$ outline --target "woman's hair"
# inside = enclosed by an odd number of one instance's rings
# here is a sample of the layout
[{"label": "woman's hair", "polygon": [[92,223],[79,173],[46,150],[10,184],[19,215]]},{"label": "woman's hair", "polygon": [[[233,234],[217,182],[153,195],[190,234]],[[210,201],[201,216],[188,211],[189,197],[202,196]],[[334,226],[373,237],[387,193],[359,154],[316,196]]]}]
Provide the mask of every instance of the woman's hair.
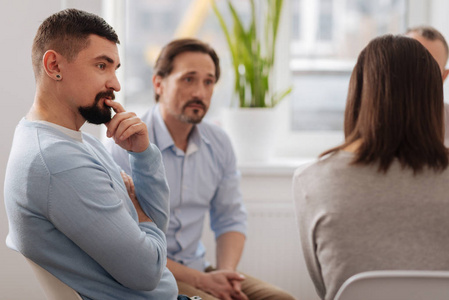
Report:
[{"label": "woman's hair", "polygon": [[443,98],[442,79],[438,65],[429,52],[417,41],[411,38],[402,36],[385,35],[372,40],[360,54],[351,76],[346,106],[344,126],[345,142],[339,146],[324,152],[321,156],[341,150],[358,140],[361,144],[356,151],[353,163],[358,164],[366,164],[379,163],[379,171],[387,172],[393,160],[397,158],[403,167],[410,167],[416,174],[426,166],[435,170],[444,170],[448,164],[448,151],[444,145],[443,106]]},{"label": "woman's hair", "polygon": [[[206,54],[210,56],[215,66],[215,80],[218,81],[220,74],[219,58],[213,48],[207,44],[197,39],[189,38],[184,38],[175,40],[174,40],[168,44],[162,49],[160,54],[156,61],[154,68],[154,74],[163,78],[167,77],[173,69],[173,62],[176,56],[182,53],[187,52],[198,52]],[[159,99],[159,95],[155,93],[155,99],[157,103]]]}]

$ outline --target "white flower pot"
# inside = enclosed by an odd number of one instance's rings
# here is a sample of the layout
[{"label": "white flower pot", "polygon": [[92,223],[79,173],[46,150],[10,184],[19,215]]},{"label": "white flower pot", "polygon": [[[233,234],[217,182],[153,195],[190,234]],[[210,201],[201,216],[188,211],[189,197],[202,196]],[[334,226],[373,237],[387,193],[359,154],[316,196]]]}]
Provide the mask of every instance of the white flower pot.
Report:
[{"label": "white flower pot", "polygon": [[267,161],[274,156],[275,149],[278,144],[277,140],[279,133],[277,125],[279,124],[279,111],[275,108],[223,108],[222,121],[224,130],[228,133],[231,139],[238,161],[241,162]]}]

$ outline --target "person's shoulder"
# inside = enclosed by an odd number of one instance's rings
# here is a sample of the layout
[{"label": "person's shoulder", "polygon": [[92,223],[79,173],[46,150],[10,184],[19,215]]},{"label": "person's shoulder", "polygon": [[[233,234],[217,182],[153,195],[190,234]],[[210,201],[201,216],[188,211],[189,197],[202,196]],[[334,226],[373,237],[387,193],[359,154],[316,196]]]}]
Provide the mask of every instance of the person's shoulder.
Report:
[{"label": "person's shoulder", "polygon": [[351,153],[343,151],[338,151],[313,160],[300,166],[295,170],[294,174],[294,178],[309,177],[320,177],[322,178],[327,175],[341,172],[343,169],[347,169],[349,165],[353,158],[353,156]]},{"label": "person's shoulder", "polygon": [[59,130],[46,125],[42,126],[36,126],[37,135],[39,143],[39,146],[42,151],[46,153],[54,153],[54,155],[62,154],[66,151],[71,148],[76,147],[76,144],[81,143],[77,141],[73,138],[60,131]]},{"label": "person's shoulder", "polygon": [[92,154],[87,149],[85,143],[93,144],[93,149],[97,149],[102,145],[96,138],[89,134],[83,133],[83,142],[74,139],[57,130],[40,130],[42,131],[39,135],[40,154],[50,173],[54,174],[81,167],[86,166],[86,162],[92,162]]},{"label": "person's shoulder", "polygon": [[208,140],[212,145],[216,145],[220,147],[226,146],[227,147],[231,147],[231,144],[230,139],[227,133],[219,126],[218,125],[208,121],[203,121],[199,124],[197,126],[199,131],[202,137]]},{"label": "person's shoulder", "polygon": [[[91,134],[86,132],[83,132],[82,134],[84,142],[89,144],[95,147],[98,147],[103,148],[104,146],[104,145],[98,138]],[[113,139],[109,139],[107,140],[111,140]]]},{"label": "person's shoulder", "polygon": [[312,160],[314,161],[307,162],[300,165],[295,169],[293,177],[296,178],[302,176],[305,172],[306,174],[307,170],[314,167],[318,161],[317,159]]},{"label": "person's shoulder", "polygon": [[86,145],[89,143],[93,144],[91,148],[97,153],[101,143],[95,138],[88,134],[80,134],[78,139],[65,133],[50,125],[44,123],[22,120],[16,131],[13,148],[15,160],[22,160],[24,164],[29,164],[34,168],[43,168],[43,173],[55,174],[89,165],[94,161],[94,157]]}]

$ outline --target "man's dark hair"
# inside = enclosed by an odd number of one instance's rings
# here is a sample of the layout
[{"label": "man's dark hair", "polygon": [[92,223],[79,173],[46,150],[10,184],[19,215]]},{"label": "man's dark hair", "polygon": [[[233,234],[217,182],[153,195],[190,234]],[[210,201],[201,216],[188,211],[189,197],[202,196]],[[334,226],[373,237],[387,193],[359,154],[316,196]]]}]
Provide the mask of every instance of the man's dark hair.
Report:
[{"label": "man's dark hair", "polygon": [[387,172],[394,159],[398,159],[403,167],[409,167],[416,173],[426,167],[436,170],[444,170],[448,165],[448,149],[444,146],[443,91],[440,69],[437,63],[423,45],[414,39],[402,36],[385,35],[372,40],[360,54],[351,76],[345,112],[345,122],[344,127],[345,141],[342,145],[324,152],[322,156],[345,148],[355,142],[360,140],[360,145],[356,151],[354,163],[365,165],[374,163],[378,164],[380,171]]},{"label": "man's dark hair", "polygon": [[[173,69],[173,62],[175,57],[180,54],[186,52],[199,52],[204,53],[209,55],[213,61],[215,66],[215,79],[217,82],[220,76],[220,72],[219,59],[214,49],[207,44],[199,40],[190,38],[183,39],[178,39],[173,41],[168,44],[162,49],[160,54],[156,61],[154,68],[154,75],[164,78],[170,74]],[[159,95],[155,93],[155,99],[157,103],[159,99]]]},{"label": "man's dark hair", "polygon": [[85,49],[89,44],[89,35],[94,34],[107,39],[117,44],[120,43],[117,35],[113,28],[102,18],[94,14],[75,9],[67,9],[56,13],[47,18],[39,27],[33,42],[32,51],[32,62],[36,81],[42,71],[42,59],[46,51],[53,50],[64,56],[69,61],[73,61],[81,50]]}]

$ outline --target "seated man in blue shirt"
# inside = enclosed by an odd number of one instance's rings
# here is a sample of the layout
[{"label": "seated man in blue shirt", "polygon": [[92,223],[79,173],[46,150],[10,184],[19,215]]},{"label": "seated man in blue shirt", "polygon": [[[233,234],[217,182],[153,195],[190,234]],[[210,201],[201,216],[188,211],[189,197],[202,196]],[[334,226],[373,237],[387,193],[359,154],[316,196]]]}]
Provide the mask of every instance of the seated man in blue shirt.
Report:
[{"label": "seated man in blue shirt", "polygon": [[[134,113],[126,112],[120,104],[114,101],[114,93],[121,89],[115,73],[120,64],[117,46],[119,41],[114,29],[98,16],[74,9],[68,9],[48,17],[39,28],[33,43],[32,58],[36,84],[34,103],[27,115],[17,125],[6,172],[4,197],[9,224],[8,245],[36,263],[78,292],[83,300],[97,299],[106,300],[176,300],[178,293],[175,279],[166,266],[166,243],[165,232],[168,226],[168,189],[160,152],[156,146],[149,143],[147,127]],[[133,174],[132,179],[120,174],[120,169],[99,140],[78,130],[86,122],[98,124],[106,123],[108,134],[120,147],[130,151],[130,163]],[[111,119],[111,108],[117,113]]]},{"label": "seated man in blue shirt", "polygon": [[[219,60],[214,50],[208,45],[194,39],[181,39],[173,41],[164,47],[156,62],[154,70],[153,83],[157,105],[148,111],[142,118],[147,125],[151,141],[157,145],[161,151],[170,189],[170,219],[167,233],[168,257],[167,265],[176,278],[180,293],[188,295],[200,295],[204,300],[217,299],[234,300],[257,299],[290,300],[294,298],[275,287],[247,275],[243,276],[236,271],[244,246],[247,215],[243,205],[239,187],[239,174],[236,168],[236,159],[228,137],[222,129],[207,122],[201,122],[209,107],[214,87],[220,75]],[[201,242],[201,238],[205,216],[209,210],[211,226],[216,238],[216,270],[205,261],[205,249]],[[112,145],[111,149],[114,159],[126,172],[130,172],[128,154],[120,148]]]}]

